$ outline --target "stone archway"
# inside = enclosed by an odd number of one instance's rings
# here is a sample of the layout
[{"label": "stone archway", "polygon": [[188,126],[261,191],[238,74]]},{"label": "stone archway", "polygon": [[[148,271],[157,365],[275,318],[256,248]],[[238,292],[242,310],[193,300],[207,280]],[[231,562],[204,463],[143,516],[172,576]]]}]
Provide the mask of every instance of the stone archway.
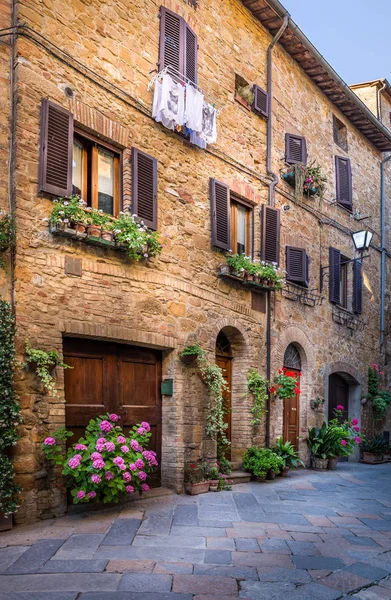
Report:
[{"label": "stone archway", "polygon": [[[278,339],[272,346],[271,377],[272,381],[278,370],[283,366],[285,353],[291,344],[297,349],[300,359],[302,375],[300,382],[301,393],[300,394],[300,409],[299,428],[300,438],[298,446],[300,454],[304,459],[307,454],[307,448],[305,440],[307,433],[308,427],[312,425],[310,403],[316,369],[315,350],[306,334],[300,327],[294,326],[289,326],[279,334]],[[271,444],[283,434],[283,403],[278,400],[274,400],[271,406]]]},{"label": "stone archway", "polygon": [[[346,390],[347,407],[346,416],[357,419],[360,428],[361,426],[361,399],[362,377],[358,370],[347,362],[335,362],[328,365],[325,369],[325,420],[328,420],[330,409],[330,395],[332,392],[332,376],[338,376],[342,384],[345,384]],[[355,452],[348,458],[352,461],[359,461],[359,451],[357,447]]]}]

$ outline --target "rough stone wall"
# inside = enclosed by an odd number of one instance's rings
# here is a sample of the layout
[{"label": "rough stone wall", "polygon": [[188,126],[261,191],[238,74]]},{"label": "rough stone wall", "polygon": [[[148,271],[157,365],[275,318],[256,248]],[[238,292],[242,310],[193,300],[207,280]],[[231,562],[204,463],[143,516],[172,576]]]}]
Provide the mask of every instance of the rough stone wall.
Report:
[{"label": "rough stone wall", "polygon": [[[25,38],[18,38],[16,75],[17,125],[16,189],[18,236],[16,259],[16,312],[18,324],[18,349],[21,356],[26,338],[35,346],[61,351],[63,334],[141,344],[164,349],[163,376],[174,378],[174,397],[163,397],[163,484],[181,489],[183,457],[198,457],[202,451],[204,410],[208,399],[205,388],[193,371],[181,365],[176,352],[195,339],[213,356],[217,333],[223,328],[231,341],[234,353],[232,394],[233,410],[232,453],[236,463],[251,441],[263,442],[264,428],[253,432],[245,379],[249,366],[265,371],[265,315],[251,309],[251,293],[218,279],[216,275],[222,256],[210,248],[209,176],[231,185],[231,189],[259,205],[267,200],[265,161],[266,122],[234,101],[235,73],[266,88],[266,50],[271,38],[238,0],[200,0],[197,12],[185,2],[164,0],[164,4],[184,17],[199,36],[199,84],[224,106],[218,121],[219,142],[207,152],[194,148],[135,108],[134,96],[150,111],[152,95],[146,89],[158,56],[160,0],[129,2],[63,2],[56,0],[49,3],[20,2],[19,18],[105,79],[88,76],[71,66],[72,60],[62,54],[62,60]],[[74,90],[78,101],[129,131],[129,144],[158,158],[158,191],[159,227],[165,246],[162,255],[147,266],[130,262],[116,253],[52,237],[42,219],[50,216],[51,200],[38,194],[39,109],[42,96],[66,107],[70,106],[63,91],[66,84]],[[333,144],[332,113],[347,124],[354,182],[354,203],[371,216],[375,244],[379,244],[379,154],[328,101],[280,47],[275,50],[274,152],[273,163],[276,173],[283,165],[285,132],[306,135],[310,160],[317,159],[331,179],[323,203],[315,199],[297,203],[288,185],[278,184],[277,205],[289,204],[291,210],[281,213],[281,265],[285,265],[285,244],[306,247],[311,257],[311,287],[318,288],[320,264],[328,265],[328,246],[334,245],[353,258],[352,243],[347,230],[358,227],[347,213],[334,205],[334,156],[343,152]],[[380,254],[373,248],[365,264],[364,315],[366,331],[353,333],[333,323],[325,286],[323,306],[310,308],[277,296],[272,302],[272,374],[280,367],[286,345],[296,341],[302,354],[301,436],[318,418],[309,407],[311,398],[324,394],[326,364],[345,360],[363,373],[378,351]],[[21,522],[63,513],[66,498],[55,473],[47,473],[39,445],[47,433],[65,422],[63,372],[57,372],[58,397],[44,395],[32,374],[22,371],[18,382],[25,422],[21,429],[24,438],[15,451],[15,466],[24,488],[24,501],[17,518]],[[272,441],[282,433],[282,406],[276,402],[271,408]],[[82,259],[82,277],[64,275],[65,257]],[[255,250],[259,249],[259,208],[255,208]],[[337,229],[327,218],[339,224]]]}]

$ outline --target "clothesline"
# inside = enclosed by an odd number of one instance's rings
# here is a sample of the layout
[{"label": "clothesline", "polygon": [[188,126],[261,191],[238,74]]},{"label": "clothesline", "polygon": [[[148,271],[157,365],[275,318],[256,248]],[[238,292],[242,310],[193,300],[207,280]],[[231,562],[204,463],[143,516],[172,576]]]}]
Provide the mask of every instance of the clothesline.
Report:
[{"label": "clothesline", "polygon": [[215,97],[205,92],[203,88],[202,88],[186,77],[178,70],[171,66],[168,66],[154,76],[148,85],[148,91],[150,91],[155,84],[157,80],[167,73],[179,83],[185,85],[186,83],[191,85],[202,93],[204,94],[205,101],[214,107],[217,115],[220,115],[223,107],[218,102]]}]

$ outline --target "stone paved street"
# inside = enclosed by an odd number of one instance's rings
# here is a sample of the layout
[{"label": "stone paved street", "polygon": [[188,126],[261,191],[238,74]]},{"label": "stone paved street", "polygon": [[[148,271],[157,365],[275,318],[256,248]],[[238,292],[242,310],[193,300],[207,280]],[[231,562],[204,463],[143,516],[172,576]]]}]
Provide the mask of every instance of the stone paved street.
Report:
[{"label": "stone paved street", "polygon": [[259,600],[283,599],[296,600],[334,600],[345,597],[367,600],[391,599],[391,464],[371,466],[344,463],[333,472],[298,471],[269,483],[252,483],[235,486],[231,492],[211,493],[196,497],[178,496],[160,491],[161,495],[99,512],[89,512],[18,528],[0,535],[0,600],[185,600],[232,600],[236,598]]}]

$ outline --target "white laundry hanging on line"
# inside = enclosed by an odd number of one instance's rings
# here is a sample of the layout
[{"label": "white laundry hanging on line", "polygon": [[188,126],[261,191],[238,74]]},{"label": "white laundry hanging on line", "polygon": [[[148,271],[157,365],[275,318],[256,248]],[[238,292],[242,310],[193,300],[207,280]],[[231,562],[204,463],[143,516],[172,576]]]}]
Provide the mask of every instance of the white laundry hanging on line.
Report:
[{"label": "white laundry hanging on line", "polygon": [[213,106],[209,104],[204,102],[203,109],[203,115],[202,130],[200,134],[200,138],[204,140],[208,144],[214,144],[217,140],[217,132],[216,119],[217,115],[216,110]]},{"label": "white laundry hanging on line", "polygon": [[162,111],[165,118],[172,121],[176,125],[182,126],[184,123],[184,110],[185,100],[184,87],[182,84],[175,81],[167,73],[163,75],[162,80],[161,99],[159,107],[159,111]]},{"label": "white laundry hanging on line", "polygon": [[202,131],[204,94],[191,84],[187,83],[186,86],[186,98],[185,119],[185,123],[188,129],[198,133]]},{"label": "white laundry hanging on line", "polygon": [[162,81],[159,81],[159,79],[156,79],[154,93],[152,112],[152,116],[157,122],[161,122],[165,127],[169,129],[174,130],[174,122],[170,119],[166,118],[163,112],[160,108],[161,104],[162,88]]}]

